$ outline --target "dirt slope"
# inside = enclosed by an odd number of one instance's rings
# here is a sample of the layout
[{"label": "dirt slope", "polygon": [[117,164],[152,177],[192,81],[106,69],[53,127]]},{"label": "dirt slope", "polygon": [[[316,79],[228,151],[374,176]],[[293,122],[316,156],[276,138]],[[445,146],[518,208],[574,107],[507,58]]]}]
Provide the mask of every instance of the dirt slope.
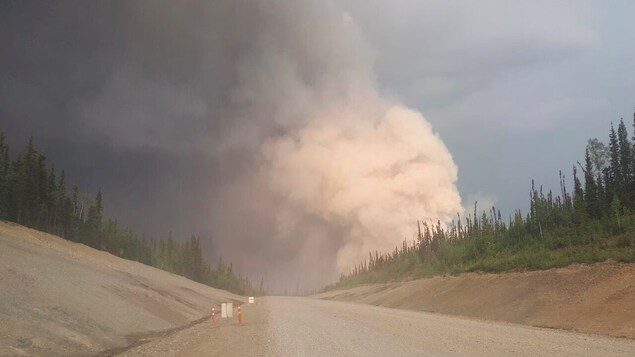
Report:
[{"label": "dirt slope", "polygon": [[211,304],[226,301],[242,301],[243,298],[225,291],[208,287],[178,276],[139,263],[121,259],[112,255],[44,233],[13,224],[0,221],[0,356],[25,355],[93,355],[100,351],[130,344],[131,336],[185,325],[208,314]]},{"label": "dirt slope", "polygon": [[541,271],[504,273],[500,274],[466,273],[456,277],[438,277],[398,283],[368,285],[345,290],[332,291],[317,295],[317,298],[359,302],[381,306],[442,313],[539,326],[573,330],[583,332],[635,338],[635,264],[601,263],[590,265],[572,265],[568,267]]}]

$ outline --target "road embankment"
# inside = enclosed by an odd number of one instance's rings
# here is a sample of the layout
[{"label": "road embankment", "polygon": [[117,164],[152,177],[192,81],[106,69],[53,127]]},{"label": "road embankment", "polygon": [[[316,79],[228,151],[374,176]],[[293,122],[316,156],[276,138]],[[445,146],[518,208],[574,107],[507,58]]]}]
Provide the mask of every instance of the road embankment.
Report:
[{"label": "road embankment", "polygon": [[451,277],[437,277],[404,282],[366,285],[348,289],[325,292],[314,296],[323,299],[356,302],[387,307],[432,312],[501,321],[620,337],[635,338],[635,264],[625,264],[609,262],[589,265],[576,264],[566,267],[543,271],[515,272],[497,274],[483,273],[467,273]]},{"label": "road embankment", "polygon": [[242,297],[197,283],[180,276],[128,260],[44,233],[14,224],[0,221],[0,356],[61,356],[94,355],[105,350],[112,350],[135,343],[139,337],[184,326],[209,314],[211,305],[229,301],[242,302]]}]

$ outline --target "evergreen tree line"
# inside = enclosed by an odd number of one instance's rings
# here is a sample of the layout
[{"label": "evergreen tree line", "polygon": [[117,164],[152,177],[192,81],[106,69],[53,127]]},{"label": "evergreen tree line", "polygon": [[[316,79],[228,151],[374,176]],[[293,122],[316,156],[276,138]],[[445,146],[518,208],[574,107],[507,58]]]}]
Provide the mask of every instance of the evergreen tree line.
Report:
[{"label": "evergreen tree line", "polygon": [[[635,135],[630,138],[624,121],[620,120],[617,131],[611,123],[608,146],[595,138],[589,140],[586,148],[584,164],[579,162],[572,167],[573,193],[567,189],[565,176],[560,172],[560,191],[557,195],[550,191],[545,194],[542,187],[537,189],[533,181],[529,193],[530,207],[525,216],[518,209],[505,220],[496,207],[487,208],[480,213],[476,202],[473,213],[462,219],[460,215],[445,228],[440,222],[417,222],[417,238],[411,242],[404,241],[402,246],[389,253],[372,252],[367,259],[356,265],[350,273],[342,275],[338,283],[326,287],[326,289],[421,276],[477,270],[488,271],[500,271],[514,269],[543,269],[556,266],[563,266],[574,262],[589,263],[611,259],[628,262],[635,262]],[[635,129],[635,113],[633,124]]]},{"label": "evergreen tree line", "polygon": [[255,288],[250,280],[240,274],[236,275],[231,264],[225,265],[220,258],[217,266],[211,266],[203,257],[200,237],[194,236],[183,242],[175,241],[170,233],[166,240],[138,235],[129,229],[120,225],[116,220],[104,218],[103,198],[101,188],[94,198],[81,193],[77,185],[68,190],[64,170],[58,173],[52,165],[48,165],[45,155],[37,150],[32,136],[29,141],[24,154],[11,158],[5,135],[0,130],[0,219],[16,223],[55,235],[102,250],[126,259],[133,260],[170,272],[181,275],[198,282],[244,295],[263,295],[265,291],[262,280],[259,287]]}]

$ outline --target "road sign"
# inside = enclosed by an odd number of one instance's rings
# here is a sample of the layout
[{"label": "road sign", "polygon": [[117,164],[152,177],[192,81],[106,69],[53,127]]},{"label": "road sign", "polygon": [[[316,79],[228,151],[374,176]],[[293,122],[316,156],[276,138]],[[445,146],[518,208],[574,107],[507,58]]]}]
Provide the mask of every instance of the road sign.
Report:
[{"label": "road sign", "polygon": [[229,318],[233,317],[233,303],[222,303],[221,306],[221,318]]}]

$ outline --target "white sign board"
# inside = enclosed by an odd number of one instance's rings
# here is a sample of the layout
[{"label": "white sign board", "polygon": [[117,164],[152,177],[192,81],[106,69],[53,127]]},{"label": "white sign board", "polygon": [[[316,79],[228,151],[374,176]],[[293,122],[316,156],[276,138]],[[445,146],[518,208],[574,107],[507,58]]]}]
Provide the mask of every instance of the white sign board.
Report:
[{"label": "white sign board", "polygon": [[233,303],[222,303],[221,306],[221,318],[229,318],[233,317]]},{"label": "white sign board", "polygon": [[249,297],[248,303],[249,302],[251,304],[253,304],[255,299],[253,298],[255,297]]},{"label": "white sign board", "polygon": [[222,303],[221,306],[221,318],[229,318],[233,317],[233,303]]}]

